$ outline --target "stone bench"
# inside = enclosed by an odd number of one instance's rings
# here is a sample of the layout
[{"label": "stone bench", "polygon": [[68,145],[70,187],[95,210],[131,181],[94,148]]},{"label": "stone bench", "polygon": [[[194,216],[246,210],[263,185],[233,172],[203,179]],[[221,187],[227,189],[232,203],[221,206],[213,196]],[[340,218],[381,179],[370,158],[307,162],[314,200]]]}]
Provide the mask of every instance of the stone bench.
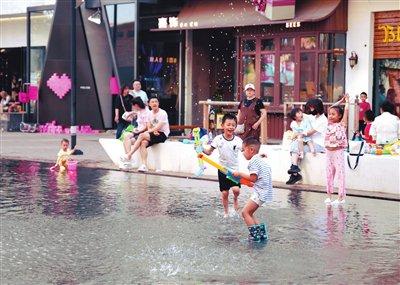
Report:
[{"label": "stone bench", "polygon": [[[346,162],[346,188],[364,191],[380,192],[399,195],[400,191],[400,156],[395,156],[383,155],[379,156],[375,155],[365,155],[359,159],[361,160],[356,170],[352,170],[348,167]],[[166,141],[165,143],[152,146],[148,150],[148,165],[150,170],[157,170],[181,173],[189,173],[194,174],[198,167],[198,161],[192,144],[185,144],[175,141]],[[272,179],[276,182],[286,182],[290,176],[286,173],[290,165],[290,156],[288,150],[283,150],[281,146],[262,145],[260,152],[268,155],[267,161],[271,165],[272,171]],[[302,170],[303,179],[302,183],[311,185],[322,186],[326,186],[325,169],[325,154],[321,153],[314,155],[310,154],[306,155],[300,166]],[[112,161],[119,167],[124,167],[120,160],[120,156],[124,154],[122,142],[115,139],[100,139],[99,141]],[[132,165],[135,169],[140,166],[140,157],[138,151],[132,158]],[[239,159],[241,171],[246,171],[248,163],[240,153]],[[206,164],[207,167],[204,174],[216,177],[216,169]],[[218,151],[214,151],[211,158],[217,161],[218,155]]]}]

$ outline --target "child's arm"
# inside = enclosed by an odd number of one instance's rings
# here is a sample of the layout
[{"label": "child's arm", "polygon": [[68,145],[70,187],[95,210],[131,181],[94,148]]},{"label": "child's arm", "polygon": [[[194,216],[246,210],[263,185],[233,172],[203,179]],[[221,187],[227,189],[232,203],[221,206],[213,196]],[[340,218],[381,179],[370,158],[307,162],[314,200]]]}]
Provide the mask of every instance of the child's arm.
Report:
[{"label": "child's arm", "polygon": [[75,144],[74,148],[73,148],[66,152],[68,152],[68,155],[72,155],[75,151],[76,150],[76,146]]},{"label": "child's arm", "polygon": [[215,148],[211,146],[208,146],[203,149],[203,153],[208,154],[206,155],[211,155]]},{"label": "child's arm", "polygon": [[256,182],[258,178],[257,174],[252,173],[252,174],[236,171],[235,171],[231,174],[236,177],[240,177],[250,181],[254,183],[255,182]]},{"label": "child's arm", "polygon": [[347,96],[347,101],[348,99],[348,94],[343,94],[343,97],[331,106],[332,107],[337,106],[343,103],[344,102],[345,102]]}]

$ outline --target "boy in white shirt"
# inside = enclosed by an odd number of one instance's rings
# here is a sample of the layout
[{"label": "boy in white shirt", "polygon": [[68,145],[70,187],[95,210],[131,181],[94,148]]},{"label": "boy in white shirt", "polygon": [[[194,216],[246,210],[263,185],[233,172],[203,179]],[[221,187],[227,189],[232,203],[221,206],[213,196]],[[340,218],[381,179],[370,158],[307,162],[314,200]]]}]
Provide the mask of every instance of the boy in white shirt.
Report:
[{"label": "boy in white shirt", "polygon": [[[239,163],[238,156],[242,146],[242,139],[234,135],[234,131],[237,125],[237,121],[236,116],[229,114],[225,114],[222,120],[223,134],[216,136],[212,142],[210,147],[202,151],[209,156],[217,148],[219,152],[219,160],[220,164],[234,171],[237,171],[239,167]],[[221,192],[221,197],[224,210],[224,218],[228,217],[229,211],[229,190],[232,190],[234,197],[234,207],[236,211],[239,209],[238,202],[238,197],[240,193],[240,189],[241,185],[229,180],[225,174],[218,170],[219,187]]]}]

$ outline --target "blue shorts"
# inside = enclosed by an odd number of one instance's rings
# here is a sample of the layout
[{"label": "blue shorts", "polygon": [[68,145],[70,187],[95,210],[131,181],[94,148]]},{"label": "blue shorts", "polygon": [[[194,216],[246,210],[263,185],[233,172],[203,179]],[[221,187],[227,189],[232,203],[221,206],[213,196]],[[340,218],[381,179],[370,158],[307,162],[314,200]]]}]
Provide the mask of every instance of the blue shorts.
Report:
[{"label": "blue shorts", "polygon": [[[298,145],[298,140],[297,142],[296,140],[292,142],[290,148],[290,153],[297,153],[299,152]],[[314,147],[316,152],[319,153],[324,153],[326,151],[325,148],[319,145],[314,143]],[[310,149],[308,145],[304,145],[304,152],[306,153],[310,152]]]}]

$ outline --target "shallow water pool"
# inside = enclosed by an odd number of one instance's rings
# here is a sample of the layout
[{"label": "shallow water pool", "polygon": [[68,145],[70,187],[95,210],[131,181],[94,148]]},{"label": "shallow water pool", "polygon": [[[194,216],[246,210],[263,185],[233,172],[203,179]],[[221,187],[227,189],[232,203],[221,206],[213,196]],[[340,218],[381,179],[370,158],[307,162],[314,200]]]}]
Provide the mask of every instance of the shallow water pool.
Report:
[{"label": "shallow water pool", "polygon": [[[255,282],[279,284],[285,283],[308,284],[395,284],[400,282],[399,261],[399,202],[349,197],[344,207],[326,207],[323,202],[325,195],[316,193],[276,189],[274,203],[260,209],[256,215],[269,226],[270,241],[262,244],[250,244],[246,241],[247,230],[242,220],[234,215],[227,219],[223,219],[217,182],[213,182],[82,168],[76,172],[59,175],[48,171],[49,165],[22,161],[1,160],[1,262],[1,284],[106,284],[157,283],[251,283]],[[250,193],[246,189],[241,193],[240,204],[244,204]]]}]

